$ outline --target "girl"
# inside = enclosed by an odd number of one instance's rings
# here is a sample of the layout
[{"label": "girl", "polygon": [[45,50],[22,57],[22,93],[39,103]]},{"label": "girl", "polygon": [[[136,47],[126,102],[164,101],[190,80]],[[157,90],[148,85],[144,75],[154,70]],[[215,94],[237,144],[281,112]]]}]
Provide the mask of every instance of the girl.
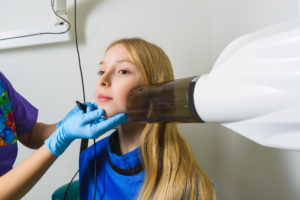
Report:
[{"label": "girl", "polygon": [[[175,123],[136,123],[130,120],[125,123],[120,125],[112,135],[96,143],[97,165],[96,171],[94,167],[94,147],[86,149],[80,156],[80,199],[128,199],[195,199],[208,200],[215,199],[215,195],[213,185],[207,176],[199,167],[188,144],[180,134]],[[112,116],[118,113],[126,112],[126,99],[130,90],[137,86],[145,84],[151,84],[173,80],[174,78],[171,64],[167,56],[161,48],[140,38],[133,38],[131,39],[123,39],[113,42],[107,49],[103,59],[100,63],[99,76],[95,91],[98,108],[104,109],[108,117]],[[96,172],[97,183],[94,183],[95,170]]]}]

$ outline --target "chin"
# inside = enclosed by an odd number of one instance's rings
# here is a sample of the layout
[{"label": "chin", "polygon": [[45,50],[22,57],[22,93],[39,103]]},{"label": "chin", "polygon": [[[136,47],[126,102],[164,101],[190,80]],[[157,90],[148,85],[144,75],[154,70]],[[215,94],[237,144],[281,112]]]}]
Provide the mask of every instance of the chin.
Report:
[{"label": "chin", "polygon": [[120,113],[124,113],[125,111],[125,109],[113,109],[109,107],[103,106],[98,106],[99,109],[104,109],[106,117],[111,117],[115,115]]}]

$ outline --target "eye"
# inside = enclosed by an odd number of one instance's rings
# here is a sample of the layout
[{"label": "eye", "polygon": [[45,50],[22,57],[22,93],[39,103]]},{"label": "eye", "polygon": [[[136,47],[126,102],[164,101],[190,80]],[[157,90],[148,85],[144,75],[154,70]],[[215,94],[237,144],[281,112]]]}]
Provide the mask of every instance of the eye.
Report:
[{"label": "eye", "polygon": [[130,73],[126,70],[120,70],[119,73],[122,74],[127,74]]},{"label": "eye", "polygon": [[103,75],[105,72],[100,70],[98,73],[99,76]]}]

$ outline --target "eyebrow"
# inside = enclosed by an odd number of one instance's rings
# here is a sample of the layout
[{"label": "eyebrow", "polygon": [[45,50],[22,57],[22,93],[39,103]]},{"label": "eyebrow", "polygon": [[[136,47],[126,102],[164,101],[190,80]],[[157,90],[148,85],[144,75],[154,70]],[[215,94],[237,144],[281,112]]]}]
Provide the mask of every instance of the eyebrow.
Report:
[{"label": "eyebrow", "polygon": [[[124,60],[118,60],[117,63],[121,63],[126,62],[133,64],[130,60],[126,59]],[[101,61],[99,64],[99,65],[103,65],[104,63],[104,61]]]}]

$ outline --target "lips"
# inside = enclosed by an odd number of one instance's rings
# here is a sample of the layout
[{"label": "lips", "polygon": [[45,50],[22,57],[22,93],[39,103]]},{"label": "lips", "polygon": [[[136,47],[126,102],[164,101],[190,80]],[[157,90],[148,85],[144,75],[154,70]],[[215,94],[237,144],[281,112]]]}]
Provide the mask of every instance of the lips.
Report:
[{"label": "lips", "polygon": [[98,102],[102,103],[112,100],[112,98],[108,96],[100,94],[98,96]]}]

